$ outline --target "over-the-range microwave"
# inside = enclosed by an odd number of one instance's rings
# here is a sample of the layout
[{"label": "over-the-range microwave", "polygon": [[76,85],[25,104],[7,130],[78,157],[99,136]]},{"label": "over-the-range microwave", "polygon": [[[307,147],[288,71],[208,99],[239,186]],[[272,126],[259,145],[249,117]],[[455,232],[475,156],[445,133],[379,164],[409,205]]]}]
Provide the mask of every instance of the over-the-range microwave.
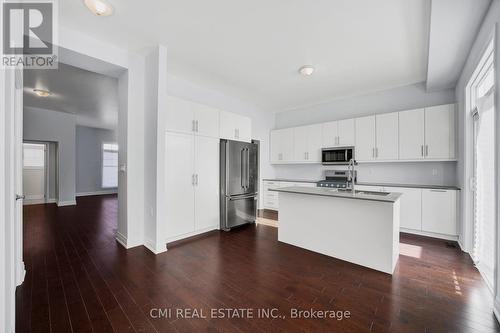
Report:
[{"label": "over-the-range microwave", "polygon": [[355,146],[350,146],[346,147],[342,147],[322,148],[322,165],[341,165],[343,164],[348,165],[350,160],[355,158]]}]

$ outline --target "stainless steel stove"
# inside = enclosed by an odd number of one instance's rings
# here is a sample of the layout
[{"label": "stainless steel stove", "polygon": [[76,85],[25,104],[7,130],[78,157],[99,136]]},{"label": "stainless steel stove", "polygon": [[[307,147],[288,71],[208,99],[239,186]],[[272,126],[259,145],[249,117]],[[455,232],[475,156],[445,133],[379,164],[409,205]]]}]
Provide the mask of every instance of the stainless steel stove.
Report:
[{"label": "stainless steel stove", "polygon": [[[347,188],[348,182],[348,176],[349,172],[346,170],[326,170],[325,173],[325,179],[317,182],[317,187],[343,188]],[[355,171],[354,176],[356,182],[357,175]]]}]

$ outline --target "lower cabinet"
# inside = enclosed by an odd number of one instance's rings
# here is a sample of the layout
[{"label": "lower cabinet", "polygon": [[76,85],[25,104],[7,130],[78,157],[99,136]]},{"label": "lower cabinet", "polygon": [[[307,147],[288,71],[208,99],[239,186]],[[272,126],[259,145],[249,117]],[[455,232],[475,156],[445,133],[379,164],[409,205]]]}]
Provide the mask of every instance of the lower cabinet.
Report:
[{"label": "lower cabinet", "polygon": [[422,189],[414,188],[388,187],[384,187],[385,192],[395,192],[403,194],[400,199],[400,227],[402,228],[416,230],[422,230],[422,201],[421,197],[422,193]]},{"label": "lower cabinet", "polygon": [[264,201],[263,208],[271,210],[279,210],[279,196],[277,192],[269,191],[272,189],[282,187],[296,186],[301,187],[299,186],[308,187],[316,187],[316,182],[295,182],[273,181],[269,181],[265,180],[267,181],[263,181],[263,190],[264,196],[263,194]]},{"label": "lower cabinet", "polygon": [[456,206],[457,198],[457,191],[452,190],[430,189],[422,189],[422,230],[424,231],[449,235],[457,235],[457,225],[456,216],[457,204]]},{"label": "lower cabinet", "polygon": [[166,170],[166,241],[172,241],[193,235],[197,233],[219,228],[219,139],[172,132],[166,132],[166,160],[165,164]]}]

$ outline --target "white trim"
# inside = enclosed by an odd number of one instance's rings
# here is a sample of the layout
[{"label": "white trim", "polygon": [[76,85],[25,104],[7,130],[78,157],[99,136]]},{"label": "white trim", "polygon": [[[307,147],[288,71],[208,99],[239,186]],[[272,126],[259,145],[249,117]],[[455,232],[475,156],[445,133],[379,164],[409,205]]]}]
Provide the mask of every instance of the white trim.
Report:
[{"label": "white trim", "polygon": [[213,226],[187,233],[177,236],[169,238],[168,237],[165,241],[166,244],[176,241],[181,240],[187,238],[205,233],[210,231],[217,230],[219,229],[219,225],[213,225]]},{"label": "white trim", "polygon": [[23,205],[25,206],[29,205],[44,204],[46,203],[46,200],[43,198],[39,199],[27,199],[23,200]]},{"label": "white trim", "polygon": [[48,199],[44,202],[48,204],[54,203],[57,203],[57,199],[55,198],[51,198],[49,199]]},{"label": "white trim", "polygon": [[16,282],[16,286],[17,286],[21,285],[24,281],[24,280],[26,273],[24,261],[20,261],[18,267],[18,274],[16,275],[18,278]]},{"label": "white trim", "polygon": [[57,206],[60,207],[67,206],[76,205],[76,200],[73,200],[69,201],[59,201],[57,202]]},{"label": "white trim", "polygon": [[493,312],[498,322],[500,322],[500,298],[498,297],[494,299]]},{"label": "white trim", "polygon": [[114,189],[112,190],[104,190],[89,192],[82,192],[76,193],[76,197],[86,196],[103,195],[116,194],[118,193],[118,189]]},{"label": "white trim", "polygon": [[431,232],[423,231],[416,230],[404,228],[400,228],[400,232],[414,234],[418,235],[423,236],[441,239],[445,240],[458,241],[458,236],[435,233]]},{"label": "white trim", "polygon": [[146,239],[144,243],[144,246],[156,255],[167,251],[166,243],[162,244],[156,244],[155,246],[155,242],[150,239]]}]

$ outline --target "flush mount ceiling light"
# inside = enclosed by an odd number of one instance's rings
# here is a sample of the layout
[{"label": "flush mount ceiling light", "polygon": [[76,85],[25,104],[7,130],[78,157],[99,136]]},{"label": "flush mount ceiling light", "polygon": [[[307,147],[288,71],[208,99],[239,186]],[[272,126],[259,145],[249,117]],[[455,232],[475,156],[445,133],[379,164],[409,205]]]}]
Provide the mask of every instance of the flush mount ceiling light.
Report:
[{"label": "flush mount ceiling light", "polygon": [[47,97],[51,95],[51,92],[47,90],[39,89],[33,89],[33,92],[39,96],[40,97]]},{"label": "flush mount ceiling light", "polygon": [[98,16],[110,16],[113,12],[113,8],[107,1],[103,0],[84,0],[84,2],[88,9],[94,14]]},{"label": "flush mount ceiling light", "polygon": [[313,66],[309,65],[305,65],[299,68],[299,73],[304,76],[311,76],[313,73],[315,69]]}]

